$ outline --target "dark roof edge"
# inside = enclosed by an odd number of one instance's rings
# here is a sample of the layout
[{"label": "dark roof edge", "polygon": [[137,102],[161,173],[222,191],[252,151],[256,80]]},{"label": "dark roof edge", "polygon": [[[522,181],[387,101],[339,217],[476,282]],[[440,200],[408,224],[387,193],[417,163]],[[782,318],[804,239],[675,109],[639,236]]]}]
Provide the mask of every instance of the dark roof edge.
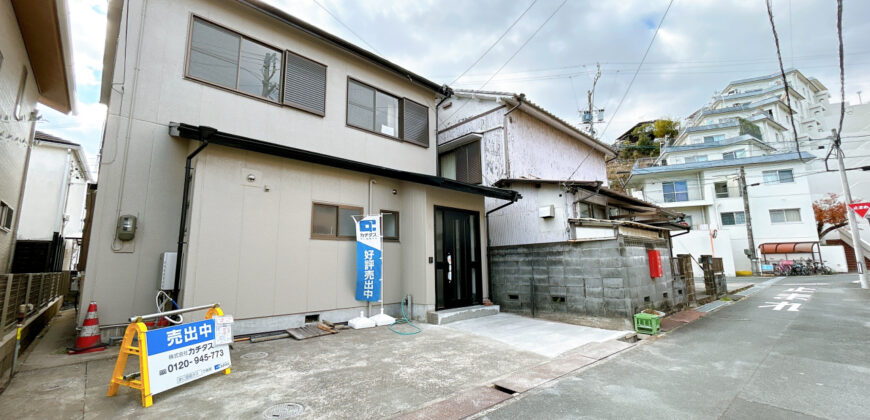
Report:
[{"label": "dark roof edge", "polygon": [[[244,137],[215,130],[206,140],[208,143],[245,150],[338,168],[401,180],[499,199],[515,202],[521,198],[518,192],[511,190],[468,184],[441,177],[399,170],[327,155],[259,140]],[[169,136],[179,137],[201,141],[200,130],[208,128],[184,123],[169,122]]]},{"label": "dark roof edge", "polygon": [[290,26],[311,36],[394,72],[400,76],[436,92],[441,95],[447,95],[452,94],[452,89],[446,85],[441,85],[406,69],[380,56],[321,29],[260,0],[236,0],[237,2],[278,20]]}]

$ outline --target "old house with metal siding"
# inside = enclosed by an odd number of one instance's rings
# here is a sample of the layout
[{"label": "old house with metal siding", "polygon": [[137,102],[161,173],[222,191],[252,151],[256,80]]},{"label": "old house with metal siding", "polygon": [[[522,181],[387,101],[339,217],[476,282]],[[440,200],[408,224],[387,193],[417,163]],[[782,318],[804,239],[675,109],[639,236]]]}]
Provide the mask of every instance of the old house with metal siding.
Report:
[{"label": "old house with metal siding", "polygon": [[[169,289],[183,307],[218,302],[236,318],[235,333],[265,331],[300,326],[308,316],[345,322],[367,307],[355,298],[355,247],[351,214],[390,213],[393,237],[384,244],[384,285],[386,310],[398,316],[398,299],[413,294],[415,316],[423,317],[428,310],[480,303],[486,292],[484,195],[509,201],[518,199],[516,192],[452,181],[437,176],[436,104],[452,91],[260,1],[221,2],[152,0],[110,3],[102,100],[109,108],[102,153],[100,189],[96,201],[83,301],[98,301],[101,320],[110,327],[132,315],[154,312],[154,296],[161,287],[160,257],[164,252],[181,250],[177,284]],[[445,240],[443,221],[450,218],[472,234],[454,238],[464,249],[478,250],[462,264],[448,264],[444,257],[456,245]],[[122,240],[115,234],[120,215],[136,216],[139,225],[132,240]],[[452,284],[464,288],[445,292],[447,266],[455,271]],[[188,186],[185,175],[187,163],[192,167]],[[186,213],[181,212],[184,197],[189,197]]]},{"label": "old house with metal siding", "polygon": [[[685,285],[673,276],[670,264],[670,231],[686,229],[675,222],[680,215],[607,188],[605,161],[617,155],[613,149],[595,140],[521,95],[503,92],[459,91],[440,108],[441,121],[438,141],[441,176],[517,190],[524,198],[508,206],[493,200],[487,200],[491,299],[507,311],[536,314],[573,322],[619,328],[629,327],[633,314],[650,306],[666,310],[686,303]],[[663,274],[658,277],[651,277],[648,250],[659,251],[655,261],[663,266]]]}]

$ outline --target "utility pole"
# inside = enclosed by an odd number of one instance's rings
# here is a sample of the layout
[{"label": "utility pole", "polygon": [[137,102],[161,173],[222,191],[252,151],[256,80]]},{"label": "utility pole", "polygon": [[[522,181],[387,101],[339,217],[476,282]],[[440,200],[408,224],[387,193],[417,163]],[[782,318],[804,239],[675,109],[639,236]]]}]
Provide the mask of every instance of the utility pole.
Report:
[{"label": "utility pole", "polygon": [[[587,96],[588,106],[587,110],[583,112],[582,118],[582,122],[588,126],[587,131],[594,138],[596,133],[593,125],[597,122],[602,122],[604,109],[594,110],[594,91],[601,74],[600,63],[596,63],[597,71],[593,79],[593,84],[591,89],[587,91]],[[595,110],[598,113],[596,122]]]},{"label": "utility pole", "polygon": [[756,251],[753,234],[750,211],[747,186],[744,168],[742,165],[739,172],[739,182],[744,206],[745,226],[746,226],[749,249],[749,254],[751,269],[753,275],[759,275],[759,271],[757,265],[758,261]]},{"label": "utility pole", "polygon": [[858,89],[857,94],[859,98],[859,104],[863,104],[862,97],[861,99],[862,92],[863,91],[859,90]]},{"label": "utility pole", "polygon": [[[853,248],[857,265],[859,282],[862,288],[866,289],[870,288],[865,271],[863,249],[858,226],[854,211],[847,209],[849,225],[852,237]],[[844,163],[844,154],[840,146],[840,135],[838,131],[835,136],[834,145],[836,151],[840,176],[847,205],[853,203]]]}]

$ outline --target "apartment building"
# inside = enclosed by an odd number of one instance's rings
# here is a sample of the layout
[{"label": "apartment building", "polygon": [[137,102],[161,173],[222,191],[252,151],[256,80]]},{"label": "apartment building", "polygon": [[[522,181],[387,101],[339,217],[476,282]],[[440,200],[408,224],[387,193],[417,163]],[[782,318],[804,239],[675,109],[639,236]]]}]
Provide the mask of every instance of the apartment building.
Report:
[{"label": "apartment building", "polygon": [[[674,239],[674,253],[709,254],[723,257],[727,274],[751,270],[745,210],[740,183],[741,170],[745,177],[755,246],[776,242],[818,242],[809,179],[814,172],[813,162],[819,159],[808,151],[828,137],[824,115],[828,106],[828,91],[817,79],[805,77],[799,70],[788,70],[787,75],[791,109],[787,104],[786,92],[779,73],[729,82],[720,94],[714,95],[709,104],[689,116],[676,139],[664,144],[660,157],[639,160],[632,170],[627,186],[635,196],[685,214],[685,220],[695,232]],[[794,119],[797,139],[790,120]]]}]

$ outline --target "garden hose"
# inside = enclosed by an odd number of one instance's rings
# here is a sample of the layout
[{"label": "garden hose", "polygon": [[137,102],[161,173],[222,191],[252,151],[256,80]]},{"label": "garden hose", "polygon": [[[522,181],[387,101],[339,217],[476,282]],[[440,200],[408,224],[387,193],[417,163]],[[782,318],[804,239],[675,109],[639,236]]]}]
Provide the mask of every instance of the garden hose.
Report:
[{"label": "garden hose", "polygon": [[[392,324],[387,327],[393,332],[400,335],[414,335],[420,333],[422,329],[413,324],[407,317],[405,313],[404,306],[407,299],[403,298],[400,303],[400,307],[402,315],[402,319],[398,319]],[[393,327],[400,324],[406,324],[410,326],[417,331],[404,332],[398,331],[393,328]]]}]

